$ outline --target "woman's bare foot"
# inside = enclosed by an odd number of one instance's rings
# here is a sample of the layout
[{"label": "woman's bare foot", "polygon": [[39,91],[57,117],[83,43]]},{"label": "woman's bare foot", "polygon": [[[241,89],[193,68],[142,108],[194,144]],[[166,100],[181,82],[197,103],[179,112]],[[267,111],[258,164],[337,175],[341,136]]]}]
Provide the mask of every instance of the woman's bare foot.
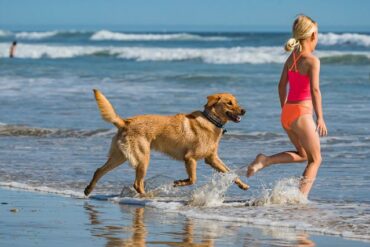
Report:
[{"label": "woman's bare foot", "polygon": [[251,177],[252,176],[257,172],[266,166],[266,161],[267,157],[266,156],[262,154],[258,154],[255,159],[248,167],[247,173],[247,177]]}]

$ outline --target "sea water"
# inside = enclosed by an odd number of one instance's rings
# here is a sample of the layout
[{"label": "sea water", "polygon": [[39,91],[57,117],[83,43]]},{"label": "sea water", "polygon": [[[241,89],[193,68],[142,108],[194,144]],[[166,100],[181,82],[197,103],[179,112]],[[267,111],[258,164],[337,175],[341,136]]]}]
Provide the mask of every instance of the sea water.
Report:
[{"label": "sea water", "polygon": [[[240,123],[228,123],[226,127],[228,131],[221,140],[219,154],[222,159],[237,174],[244,175],[238,168],[245,167],[260,152],[269,154],[294,149],[280,125],[280,110],[277,87],[283,64],[288,55],[281,48],[289,33],[149,33],[130,33],[105,30],[95,31],[63,31],[29,32],[1,30],[0,38],[0,186],[84,198],[83,191],[97,168],[104,164],[115,128],[101,119],[92,92],[93,87],[100,89],[111,102],[122,117],[144,114],[161,114],[168,115],[202,109],[208,95],[219,92],[232,92],[248,112]],[[172,181],[186,178],[185,165],[153,151],[146,181],[149,198],[140,198],[131,188],[135,173],[126,163],[100,179],[91,198],[126,204],[142,205],[167,212],[174,212],[190,218],[239,223],[257,227],[266,226],[320,233],[370,241],[370,174],[369,170],[370,126],[370,33],[321,33],[316,54],[321,60],[321,72],[320,83],[323,101],[323,109],[329,135],[321,139],[323,161],[309,199],[302,198],[298,190],[299,179],[306,164],[275,165],[261,171],[249,179],[240,177],[251,186],[250,191],[241,191],[233,182],[236,174],[217,174],[201,160],[197,167],[198,181],[196,185],[182,188],[172,188]],[[14,59],[8,59],[9,45],[15,38],[18,42]]]}]

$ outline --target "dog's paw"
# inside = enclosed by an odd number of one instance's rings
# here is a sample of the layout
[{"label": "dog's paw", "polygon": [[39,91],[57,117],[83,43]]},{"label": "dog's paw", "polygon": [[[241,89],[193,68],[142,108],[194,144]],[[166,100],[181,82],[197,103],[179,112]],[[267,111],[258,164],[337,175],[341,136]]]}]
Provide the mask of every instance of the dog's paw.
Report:
[{"label": "dog's paw", "polygon": [[247,190],[251,187],[249,185],[242,183],[243,184],[238,184],[238,187],[243,190]]},{"label": "dog's paw", "polygon": [[173,187],[177,187],[180,186],[181,180],[177,180],[173,182]]},{"label": "dog's paw", "polygon": [[250,187],[249,185],[241,181],[240,178],[236,178],[234,181],[234,182],[240,189],[244,190],[248,190]]},{"label": "dog's paw", "polygon": [[91,193],[92,189],[90,186],[87,186],[84,191],[85,196],[87,196]]},{"label": "dog's paw", "polygon": [[174,185],[173,185],[174,187],[183,186],[189,185],[191,184],[190,179],[186,179],[182,180],[176,180],[174,181]]}]

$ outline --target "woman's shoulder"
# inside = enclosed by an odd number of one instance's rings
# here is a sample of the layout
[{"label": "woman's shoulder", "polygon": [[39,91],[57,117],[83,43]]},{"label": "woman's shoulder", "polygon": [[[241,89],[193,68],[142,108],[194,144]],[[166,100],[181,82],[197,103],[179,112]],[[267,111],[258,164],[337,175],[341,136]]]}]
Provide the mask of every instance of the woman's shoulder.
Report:
[{"label": "woman's shoulder", "polygon": [[307,70],[311,70],[315,68],[320,68],[320,62],[319,58],[314,55],[311,52],[310,54],[306,54],[302,55],[303,60],[304,60],[302,64]]},{"label": "woman's shoulder", "polygon": [[320,65],[320,61],[318,57],[311,53],[310,54],[306,54],[303,56],[305,60],[306,63],[311,66],[316,66]]}]

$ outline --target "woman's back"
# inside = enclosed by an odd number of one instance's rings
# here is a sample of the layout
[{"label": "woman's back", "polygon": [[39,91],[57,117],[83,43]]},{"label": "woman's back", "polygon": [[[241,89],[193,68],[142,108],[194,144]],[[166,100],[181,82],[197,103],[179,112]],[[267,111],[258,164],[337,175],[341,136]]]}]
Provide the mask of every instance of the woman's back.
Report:
[{"label": "woman's back", "polygon": [[[288,70],[288,73],[289,91],[287,99],[289,101],[294,101],[292,102],[307,100],[311,100],[310,78],[308,74],[308,68],[307,64],[302,61],[307,58],[303,57],[301,52],[297,57],[294,50],[290,59],[292,60]],[[300,65],[298,68],[298,62],[301,62]]]}]

